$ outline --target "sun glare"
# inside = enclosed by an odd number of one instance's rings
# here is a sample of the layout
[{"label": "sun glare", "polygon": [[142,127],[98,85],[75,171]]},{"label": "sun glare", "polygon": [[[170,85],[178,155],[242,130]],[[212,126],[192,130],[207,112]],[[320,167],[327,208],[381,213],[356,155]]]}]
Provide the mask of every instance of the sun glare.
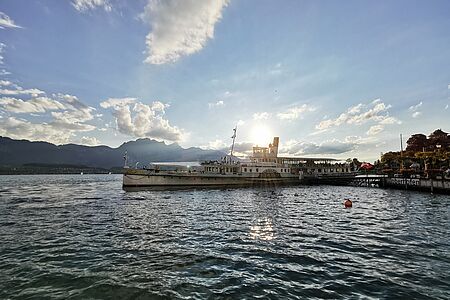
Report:
[{"label": "sun glare", "polygon": [[256,125],[258,126],[253,127],[251,131],[251,139],[253,143],[259,146],[266,146],[270,143],[272,138],[272,134],[270,130],[266,126],[260,125]]}]

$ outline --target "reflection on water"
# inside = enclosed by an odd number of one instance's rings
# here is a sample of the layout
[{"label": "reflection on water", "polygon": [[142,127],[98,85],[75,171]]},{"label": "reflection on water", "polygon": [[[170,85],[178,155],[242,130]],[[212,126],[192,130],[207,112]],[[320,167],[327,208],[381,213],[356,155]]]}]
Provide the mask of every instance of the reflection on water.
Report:
[{"label": "reflection on water", "polygon": [[255,223],[255,225],[250,226],[250,236],[254,239],[268,240],[272,240],[274,237],[274,232],[272,220],[271,218],[265,218],[263,219],[257,219]]},{"label": "reflection on water", "polygon": [[[450,298],[449,282],[450,274],[450,197],[403,191],[345,187],[284,187],[277,189],[252,188],[183,190],[167,191],[144,190],[129,192],[121,190],[121,176],[109,175],[61,176],[0,176],[0,299],[47,298],[122,298],[126,299],[169,298],[406,298]],[[353,199],[353,209],[343,209],[344,198]]]}]

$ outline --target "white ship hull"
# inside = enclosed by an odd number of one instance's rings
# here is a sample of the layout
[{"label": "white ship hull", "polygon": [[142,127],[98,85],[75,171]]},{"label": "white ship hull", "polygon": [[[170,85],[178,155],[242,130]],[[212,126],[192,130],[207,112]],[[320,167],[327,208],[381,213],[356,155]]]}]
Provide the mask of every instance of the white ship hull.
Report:
[{"label": "white ship hull", "polygon": [[294,184],[300,182],[298,176],[291,174],[287,174],[285,176],[274,178],[263,178],[256,176],[245,176],[237,174],[230,175],[212,174],[204,174],[196,173],[192,174],[170,173],[166,172],[145,174],[144,172],[139,172],[140,174],[136,174],[137,172],[128,172],[123,175],[123,187],[183,187],[206,186],[242,186],[265,185],[271,185]]}]

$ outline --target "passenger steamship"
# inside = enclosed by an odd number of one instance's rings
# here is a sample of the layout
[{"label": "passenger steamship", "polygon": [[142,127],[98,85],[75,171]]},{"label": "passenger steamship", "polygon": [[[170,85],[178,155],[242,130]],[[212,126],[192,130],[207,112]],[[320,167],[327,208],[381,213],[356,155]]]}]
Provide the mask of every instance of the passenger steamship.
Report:
[{"label": "passenger steamship", "polygon": [[273,142],[266,147],[253,147],[252,155],[246,160],[239,159],[233,155],[236,135],[235,127],[230,154],[217,161],[209,161],[201,163],[200,167],[186,170],[163,170],[157,165],[149,168],[139,169],[127,167],[127,159],[125,155],[125,167],[123,177],[123,187],[186,187],[209,186],[245,186],[295,184],[314,182],[314,180],[325,181],[331,179],[336,179],[348,181],[354,178],[351,167],[344,163],[337,163],[337,159],[321,158],[278,157],[279,137],[274,137]]},{"label": "passenger steamship", "polygon": [[299,182],[299,170],[281,161],[278,156],[279,137],[275,137],[272,143],[267,147],[253,147],[252,156],[246,161],[241,160],[233,155],[234,145],[236,134],[236,128],[234,128],[233,141],[230,154],[217,161],[209,161],[201,163],[200,168],[194,170],[184,171],[178,171],[160,170],[157,166],[145,169],[134,169],[127,167],[125,162],[125,168],[123,176],[123,186],[128,187],[187,186],[240,186],[297,183]]}]

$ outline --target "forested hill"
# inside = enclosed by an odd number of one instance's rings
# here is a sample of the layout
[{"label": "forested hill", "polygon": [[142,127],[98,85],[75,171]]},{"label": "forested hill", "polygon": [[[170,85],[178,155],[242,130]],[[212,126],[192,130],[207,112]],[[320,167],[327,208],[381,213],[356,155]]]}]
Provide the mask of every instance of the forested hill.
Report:
[{"label": "forested hill", "polygon": [[183,148],[176,143],[168,145],[164,143],[149,139],[139,139],[135,141],[126,142],[117,148],[113,148],[106,146],[87,146],[74,144],[56,145],[46,142],[33,142],[26,140],[16,140],[6,137],[0,137],[0,166],[18,166],[26,164],[58,164],[81,165],[108,169],[110,168],[123,166],[123,158],[125,151],[127,151],[130,163],[133,164],[139,161],[142,166],[152,162],[172,162],[191,161],[214,160],[219,158],[225,154],[221,152],[213,150],[205,150],[195,147],[187,148]]}]

